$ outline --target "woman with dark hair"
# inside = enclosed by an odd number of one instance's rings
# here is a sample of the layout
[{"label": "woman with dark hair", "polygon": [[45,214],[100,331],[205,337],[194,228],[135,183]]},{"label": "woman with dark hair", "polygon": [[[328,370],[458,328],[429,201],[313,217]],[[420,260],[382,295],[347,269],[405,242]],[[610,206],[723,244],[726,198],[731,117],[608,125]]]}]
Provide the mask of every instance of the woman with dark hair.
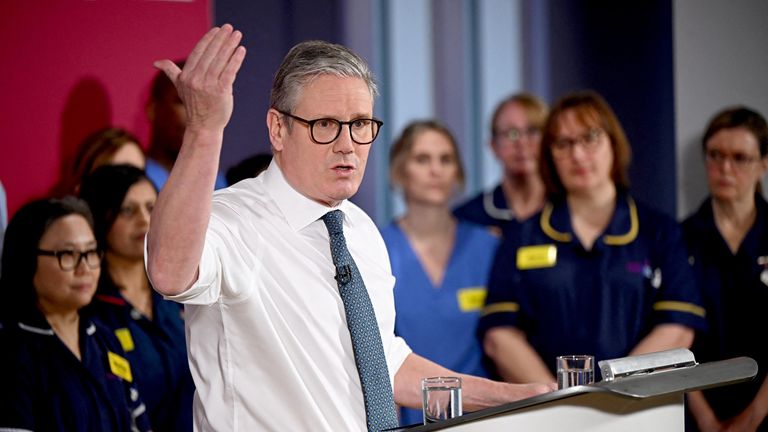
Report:
[{"label": "woman with dark hair", "polygon": [[83,180],[80,195],[90,206],[94,216],[96,238],[103,247],[104,253],[98,291],[91,306],[92,312],[114,331],[132,364],[136,365],[134,374],[137,386],[144,396],[154,431],[191,431],[193,387],[188,366],[181,305],[165,300],[151,288],[144,267],[144,238],[149,227],[150,215],[157,196],[156,189],[142,170],[128,165],[101,166]]},{"label": "woman with dark hair", "polygon": [[703,137],[702,144],[710,195],[696,212],[683,223],[685,237],[703,288],[709,331],[695,340],[694,351],[699,361],[714,361],[740,356],[750,356],[758,362],[758,377],[752,381],[689,394],[688,405],[701,431],[712,431],[730,428],[737,430],[768,430],[768,383],[766,369],[768,365],[768,344],[759,341],[755,332],[756,318],[764,315],[765,306],[768,302],[768,204],[760,193],[760,182],[768,167],[768,124],[759,113],[744,107],[733,107],[720,112],[711,120]]},{"label": "woman with dark hair", "polygon": [[[448,129],[437,121],[414,121],[406,127],[391,149],[390,158],[390,174],[392,184],[402,189],[407,207],[406,213],[382,231],[396,281],[394,291],[396,315],[395,332],[405,339],[414,352],[457,372],[479,376],[488,376],[482,364],[482,351],[475,334],[477,322],[485,294],[485,285],[498,240],[482,226],[459,220],[451,213],[450,202],[463,185],[464,175],[455,139]],[[404,408],[401,412],[401,425],[422,422],[422,411]]]},{"label": "woman with dark hair", "polygon": [[22,207],[12,219],[6,231],[0,288],[3,298],[3,354],[0,359],[0,430],[91,431],[130,431],[150,429],[144,406],[133,384],[132,369],[117,341],[110,331],[79,313],[92,300],[100,273],[101,254],[92,230],[92,217],[85,203],[73,197],[61,199],[35,201]]},{"label": "woman with dark hair", "polygon": [[630,161],[630,147],[616,116],[606,102],[594,92],[580,92],[565,96],[554,106],[544,128],[541,171],[548,191],[549,200],[542,211],[513,233],[505,234],[505,241],[500,247],[491,273],[487,303],[480,324],[484,347],[504,379],[515,382],[552,381],[557,355],[590,354],[601,360],[680,347],[690,347],[695,329],[705,327],[704,312],[678,227],[675,221],[635,201],[628,191],[627,169]]}]

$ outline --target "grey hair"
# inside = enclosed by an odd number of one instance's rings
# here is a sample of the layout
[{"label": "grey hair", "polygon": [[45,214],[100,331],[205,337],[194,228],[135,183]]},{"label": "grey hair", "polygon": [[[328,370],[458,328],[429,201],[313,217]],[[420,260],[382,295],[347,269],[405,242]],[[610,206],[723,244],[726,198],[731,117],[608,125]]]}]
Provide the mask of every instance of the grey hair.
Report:
[{"label": "grey hair", "polygon": [[323,75],[329,75],[362,79],[367,85],[373,98],[379,94],[373,75],[366,62],[356,54],[344,46],[323,41],[313,40],[299,43],[290,50],[279,67],[274,79],[270,96],[270,107],[281,111],[290,112],[294,109],[300,91],[305,85],[318,76]]}]

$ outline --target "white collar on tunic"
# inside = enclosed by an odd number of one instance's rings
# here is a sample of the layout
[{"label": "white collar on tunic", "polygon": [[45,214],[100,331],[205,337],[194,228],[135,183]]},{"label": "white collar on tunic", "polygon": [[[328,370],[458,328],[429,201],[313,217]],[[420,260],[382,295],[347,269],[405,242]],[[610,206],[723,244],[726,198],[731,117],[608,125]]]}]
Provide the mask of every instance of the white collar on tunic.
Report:
[{"label": "white collar on tunic", "polygon": [[274,157],[264,174],[264,183],[269,194],[275,202],[291,228],[295,231],[299,231],[319,219],[325,214],[334,209],[341,210],[345,215],[344,224],[350,226],[350,220],[348,216],[351,204],[348,200],[344,200],[337,206],[332,208],[319,203],[305,196],[295,189],[288,183]]},{"label": "white collar on tunic", "polygon": [[[24,322],[18,322],[17,324],[19,328],[25,331],[41,335],[50,336],[56,335],[53,329],[49,327],[45,328],[40,327],[23,323]],[[90,336],[96,332],[96,328],[93,323],[89,323],[88,327],[86,329],[86,334]]]}]

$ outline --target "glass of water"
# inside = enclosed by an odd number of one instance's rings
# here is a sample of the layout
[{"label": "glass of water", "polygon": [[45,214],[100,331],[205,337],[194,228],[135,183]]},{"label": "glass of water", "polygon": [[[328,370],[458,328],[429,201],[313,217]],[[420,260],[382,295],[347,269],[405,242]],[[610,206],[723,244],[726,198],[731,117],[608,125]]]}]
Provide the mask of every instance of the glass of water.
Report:
[{"label": "glass of water", "polygon": [[423,418],[424,424],[431,423],[457,417],[462,415],[461,377],[431,377],[422,379],[423,411]]},{"label": "glass of water", "polygon": [[557,373],[558,389],[563,389],[579,385],[586,385],[594,382],[594,357],[590,355],[566,355],[557,357]]}]

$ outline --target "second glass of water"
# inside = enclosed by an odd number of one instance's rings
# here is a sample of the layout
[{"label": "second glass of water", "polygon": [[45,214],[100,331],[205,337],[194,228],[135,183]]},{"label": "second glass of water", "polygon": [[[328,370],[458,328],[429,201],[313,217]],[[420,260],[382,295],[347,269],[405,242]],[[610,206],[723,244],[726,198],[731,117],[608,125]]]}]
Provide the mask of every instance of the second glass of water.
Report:
[{"label": "second glass of water", "polygon": [[461,377],[432,377],[422,379],[423,411],[423,418],[424,424],[431,423],[457,417],[462,415]]},{"label": "second glass of water", "polygon": [[566,355],[557,357],[557,373],[558,389],[562,389],[580,385],[586,385],[594,382],[594,357],[590,355]]}]

